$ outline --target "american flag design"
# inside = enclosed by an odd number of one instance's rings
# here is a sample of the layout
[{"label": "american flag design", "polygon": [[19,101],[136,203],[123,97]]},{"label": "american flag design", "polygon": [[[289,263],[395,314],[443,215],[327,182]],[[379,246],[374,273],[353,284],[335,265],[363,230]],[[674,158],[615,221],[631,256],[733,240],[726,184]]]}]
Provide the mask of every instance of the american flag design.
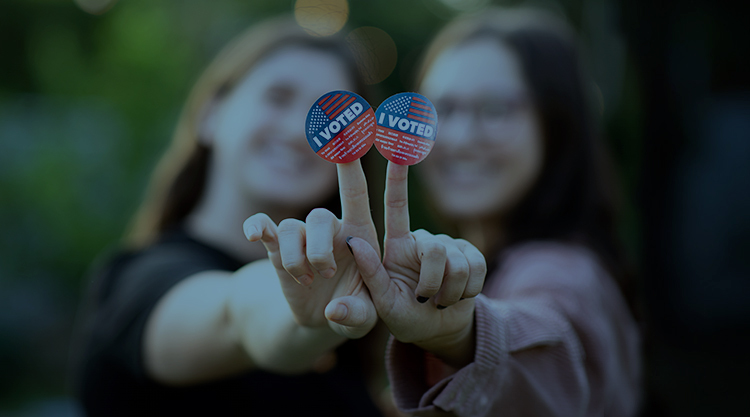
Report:
[{"label": "american flag design", "polygon": [[388,98],[380,105],[375,113],[377,122],[375,146],[382,155],[392,162],[403,165],[413,165],[423,160],[432,149],[437,132],[438,118],[433,104],[425,97],[417,93],[410,92],[397,94]]},{"label": "american flag design", "polygon": [[361,96],[349,91],[337,90],[325,94],[316,100],[308,113],[305,126],[307,140],[314,152],[330,162],[339,163],[350,162],[360,158],[370,149],[375,139],[375,118],[373,109]]}]

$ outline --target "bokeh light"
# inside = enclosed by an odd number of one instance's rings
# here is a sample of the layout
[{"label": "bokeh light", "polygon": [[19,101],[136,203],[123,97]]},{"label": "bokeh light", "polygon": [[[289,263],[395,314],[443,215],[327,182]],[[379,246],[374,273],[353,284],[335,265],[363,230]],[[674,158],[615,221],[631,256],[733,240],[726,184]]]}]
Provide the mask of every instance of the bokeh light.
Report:
[{"label": "bokeh light", "polygon": [[367,84],[376,84],[386,79],[392,72],[396,66],[398,55],[396,45],[390,35],[381,29],[374,27],[365,26],[355,29],[347,35],[347,39],[357,59],[358,66]]},{"label": "bokeh light", "polygon": [[315,36],[329,36],[334,34],[341,30],[348,20],[349,12],[349,6],[347,0],[297,0],[294,9],[294,13],[297,23],[309,33]]},{"label": "bokeh light", "polygon": [[91,14],[98,15],[105,13],[113,7],[118,0],[74,0],[78,7],[84,11]]},{"label": "bokeh light", "polygon": [[479,9],[488,5],[490,1],[488,0],[438,0],[443,4],[453,9],[460,11],[474,11]]}]

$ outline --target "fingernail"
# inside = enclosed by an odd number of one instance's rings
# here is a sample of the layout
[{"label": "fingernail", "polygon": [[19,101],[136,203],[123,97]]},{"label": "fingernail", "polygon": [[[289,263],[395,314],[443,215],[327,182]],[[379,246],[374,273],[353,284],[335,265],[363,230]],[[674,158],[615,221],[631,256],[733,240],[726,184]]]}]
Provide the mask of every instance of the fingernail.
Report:
[{"label": "fingernail", "polygon": [[335,277],[336,269],[334,268],[330,268],[325,271],[324,271],[320,274],[325,278],[332,278],[334,275]]},{"label": "fingernail", "polygon": [[344,319],[347,316],[348,312],[348,308],[344,305],[342,304],[338,304],[333,311],[329,317],[329,319],[333,320],[335,321]]},{"label": "fingernail", "polygon": [[429,300],[429,297],[419,296],[418,295],[417,300],[418,302],[423,304],[424,303]]},{"label": "fingernail", "polygon": [[348,236],[346,239],[346,243],[349,250],[352,254],[353,256],[353,251],[350,244],[350,240],[354,237],[351,236]]},{"label": "fingernail", "polygon": [[243,230],[247,240],[252,241],[252,237],[253,238],[256,231],[255,227],[244,229]]},{"label": "fingernail", "polygon": [[437,305],[437,309],[442,310],[446,308],[447,308],[447,306],[441,305]]},{"label": "fingernail", "polygon": [[311,276],[307,274],[295,279],[300,285],[307,286],[311,284],[313,280]]}]

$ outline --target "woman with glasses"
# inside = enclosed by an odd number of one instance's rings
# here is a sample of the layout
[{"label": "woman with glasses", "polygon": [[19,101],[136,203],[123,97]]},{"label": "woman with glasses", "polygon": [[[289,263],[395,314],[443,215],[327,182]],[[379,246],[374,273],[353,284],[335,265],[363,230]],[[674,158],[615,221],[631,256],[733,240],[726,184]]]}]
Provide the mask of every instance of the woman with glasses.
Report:
[{"label": "woman with glasses", "polygon": [[[640,337],[633,314],[630,276],[617,238],[614,194],[591,103],[593,84],[584,74],[575,36],[560,20],[539,12],[489,9],[476,16],[458,20],[441,31],[427,50],[418,79],[419,91],[434,102],[441,122],[434,150],[417,169],[437,213],[457,234],[477,246],[488,259],[489,269],[482,294],[476,299],[465,337],[473,348],[457,358],[410,343],[409,334],[419,331],[419,324],[403,327],[389,348],[388,367],[398,407],[419,416],[443,409],[462,416],[500,415],[631,416],[637,413],[640,394]],[[448,312],[465,301],[442,311]]]}]

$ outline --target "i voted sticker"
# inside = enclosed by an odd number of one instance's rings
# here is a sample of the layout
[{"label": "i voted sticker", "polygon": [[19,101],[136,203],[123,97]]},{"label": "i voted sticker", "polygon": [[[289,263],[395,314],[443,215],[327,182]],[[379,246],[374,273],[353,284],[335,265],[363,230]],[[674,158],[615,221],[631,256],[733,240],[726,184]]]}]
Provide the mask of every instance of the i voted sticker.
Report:
[{"label": "i voted sticker", "polygon": [[437,131],[437,114],[433,105],[426,97],[416,93],[399,93],[388,98],[379,106],[375,114],[377,119],[375,146],[382,155],[391,162],[402,165],[413,165],[423,160],[431,150],[434,144]]},{"label": "i voted sticker", "polygon": [[339,163],[347,163],[358,159],[365,155],[374,143],[375,137],[375,114],[369,103],[357,94],[347,91],[331,91],[318,99],[308,113],[305,126],[308,142],[317,155],[330,162]]}]

